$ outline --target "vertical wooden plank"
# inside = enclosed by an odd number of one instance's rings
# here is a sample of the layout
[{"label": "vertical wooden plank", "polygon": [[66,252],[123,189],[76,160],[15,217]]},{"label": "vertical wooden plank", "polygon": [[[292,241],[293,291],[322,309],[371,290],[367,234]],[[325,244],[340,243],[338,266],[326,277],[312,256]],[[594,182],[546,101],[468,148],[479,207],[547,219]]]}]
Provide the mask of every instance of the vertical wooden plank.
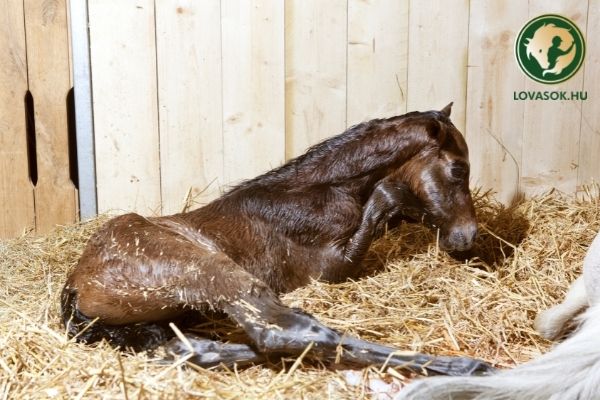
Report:
[{"label": "vertical wooden plank", "polygon": [[23,0],[1,0],[0,7],[3,11],[0,15],[0,46],[3,50],[0,54],[0,202],[0,238],[10,238],[35,227],[33,188],[29,179],[26,136],[25,95],[27,88],[27,74],[25,40],[25,32],[23,22]]},{"label": "vertical wooden plank", "polygon": [[[581,101],[561,100],[557,101],[528,101],[525,106],[523,145],[523,163],[522,186],[525,193],[532,195],[546,191],[554,187],[564,192],[575,193],[577,184],[577,165],[579,161],[579,139],[581,116]],[[570,19],[577,24],[582,32],[586,31],[588,1],[568,0],[553,2],[538,0],[530,0],[529,5],[529,19],[544,14],[560,14]],[[583,74],[580,70],[576,75],[564,82],[550,86],[527,79],[526,90],[531,91],[581,91],[583,87]]]},{"label": "vertical wooden plank", "polygon": [[596,23],[600,18],[600,0],[589,0],[587,34],[584,34],[586,40],[586,58],[583,65],[583,90],[588,92],[587,100],[582,102],[582,110],[581,131],[579,152],[578,185],[587,185],[594,181],[600,184],[600,67],[600,44],[596,38],[600,37],[600,24]]},{"label": "vertical wooden plank", "polygon": [[67,97],[70,87],[69,53],[66,0],[44,1],[24,0],[27,43],[27,55],[29,88],[33,96],[35,107],[35,118],[38,176],[38,181],[35,188],[36,226],[37,232],[47,232],[56,224],[73,223],[77,217],[77,199],[75,189],[70,177],[69,162],[69,144],[67,118]]},{"label": "vertical wooden plank", "polygon": [[408,48],[408,0],[375,0],[367,2],[362,0],[349,0],[348,7],[348,65],[347,88],[347,124],[352,125],[368,119],[393,116],[406,112]]},{"label": "vertical wooden plank", "polygon": [[467,59],[469,16],[469,0],[455,0],[447,1],[442,4],[436,1],[421,1],[411,0],[409,10],[409,41],[407,107],[407,111],[424,111],[432,109],[440,109],[450,102],[454,102],[451,119],[462,133],[465,128],[465,119],[467,80]]},{"label": "vertical wooden plank", "polygon": [[145,214],[160,213],[160,182],[156,60],[154,16],[154,2],[150,0],[134,0],[125,2],[118,0],[89,0],[90,36],[97,176],[98,209],[102,213],[110,210],[133,211]]},{"label": "vertical wooden plank", "polygon": [[469,145],[472,177],[472,185],[495,190],[499,199],[505,203],[510,201],[519,189],[519,176],[521,164],[524,103],[512,100],[512,91],[525,87],[525,77],[518,68],[514,56],[514,41],[521,27],[527,20],[527,2],[515,2],[510,4],[483,0],[472,0],[470,7],[468,86],[467,91],[466,136]]},{"label": "vertical wooden plank", "polygon": [[285,69],[286,159],[301,154],[310,146],[328,137],[343,132],[346,126],[346,31],[348,4],[347,0],[324,1],[314,0],[287,0],[285,4]]},{"label": "vertical wooden plank", "polygon": [[161,188],[164,213],[180,212],[189,189],[196,206],[206,203],[218,196],[223,174],[222,102],[221,83],[221,45],[220,0],[213,0],[200,2],[192,0],[156,0],[159,111],[160,129]]},{"label": "vertical wooden plank", "polygon": [[224,175],[227,183],[235,183],[242,179],[249,178],[281,164],[285,157],[284,60],[284,3],[279,0],[222,0],[222,36],[224,140]]},{"label": "vertical wooden plank", "polygon": [[285,0],[285,22],[286,136],[286,158],[291,158],[303,153],[308,147],[328,137],[343,132],[346,126],[346,74],[347,0],[334,0],[325,2],[320,0]]}]

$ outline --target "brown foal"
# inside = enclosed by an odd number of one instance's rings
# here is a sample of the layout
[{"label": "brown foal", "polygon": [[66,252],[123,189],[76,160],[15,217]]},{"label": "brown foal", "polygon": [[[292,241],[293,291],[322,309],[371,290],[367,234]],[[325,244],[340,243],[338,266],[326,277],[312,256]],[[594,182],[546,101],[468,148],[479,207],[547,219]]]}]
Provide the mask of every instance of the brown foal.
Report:
[{"label": "brown foal", "polygon": [[[439,231],[440,246],[447,250],[465,250],[471,247],[478,230],[469,185],[468,149],[463,137],[449,120],[451,104],[440,111],[412,112],[401,116],[362,123],[309,149],[306,153],[273,170],[239,185],[204,207],[191,212],[156,218],[146,218],[136,214],[121,215],[107,222],[90,240],[77,266],[69,275],[62,294],[62,316],[70,334],[83,341],[93,342],[104,338],[120,347],[149,348],[165,342],[172,334],[167,324],[193,312],[198,315],[209,310],[224,312],[245,330],[253,345],[225,343],[189,336],[195,355],[191,360],[201,366],[228,365],[260,362],[270,355],[299,355],[311,344],[310,356],[324,361],[360,365],[375,364],[409,368],[414,371],[454,375],[485,373],[491,369],[486,363],[474,359],[409,353],[344,335],[323,325],[308,313],[282,305],[277,295],[309,283],[311,279],[338,282],[357,276],[361,270],[361,263],[372,241],[382,234],[386,223],[404,218],[421,222]],[[181,354],[190,351],[176,338],[167,344],[170,351]]]}]

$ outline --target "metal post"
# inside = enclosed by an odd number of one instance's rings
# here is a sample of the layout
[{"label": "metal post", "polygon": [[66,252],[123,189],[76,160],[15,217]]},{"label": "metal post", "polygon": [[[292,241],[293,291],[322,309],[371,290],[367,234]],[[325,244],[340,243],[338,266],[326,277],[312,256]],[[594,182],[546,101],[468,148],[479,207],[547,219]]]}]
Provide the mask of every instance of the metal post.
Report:
[{"label": "metal post", "polygon": [[76,125],[77,153],[79,188],[79,195],[80,217],[82,221],[97,216],[97,200],[95,162],[93,119],[91,73],[88,16],[88,0],[70,0],[71,35],[74,87],[74,94]]}]

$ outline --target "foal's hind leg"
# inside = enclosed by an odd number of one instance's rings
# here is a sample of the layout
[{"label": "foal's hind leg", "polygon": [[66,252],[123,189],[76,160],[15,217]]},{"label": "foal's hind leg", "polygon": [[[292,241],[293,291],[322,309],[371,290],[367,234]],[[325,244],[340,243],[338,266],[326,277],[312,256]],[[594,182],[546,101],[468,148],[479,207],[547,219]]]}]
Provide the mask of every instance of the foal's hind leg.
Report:
[{"label": "foal's hind leg", "polygon": [[366,341],[350,336],[344,336],[336,331],[325,326],[310,315],[299,310],[286,307],[270,292],[264,292],[256,296],[246,296],[232,303],[225,305],[225,311],[240,324],[254,342],[258,350],[265,354],[285,354],[298,356],[309,346],[313,346],[308,355],[326,361],[359,366],[382,365],[405,368],[420,373],[455,375],[485,374],[493,370],[489,365],[477,360],[461,357],[439,357],[409,352],[400,352],[396,349]]},{"label": "foal's hind leg", "polygon": [[[224,311],[243,328],[253,343],[253,347],[241,345],[220,344],[190,337],[186,340],[191,344],[191,349],[183,342],[171,341],[167,348],[175,354],[186,355],[192,350],[196,355],[189,360],[203,367],[209,367],[222,363],[227,365],[257,362],[269,357],[278,357],[282,355],[298,356],[311,344],[312,349],[307,356],[325,361],[361,366],[374,365],[385,365],[405,368],[421,373],[456,375],[467,375],[487,373],[493,369],[481,361],[460,357],[437,357],[416,353],[399,352],[393,348],[342,335],[336,331],[325,326],[309,314],[284,306],[275,294],[265,284],[248,273],[227,257],[219,253],[214,256],[214,281],[220,281],[220,285],[228,287],[227,293],[214,299],[210,303],[213,308]],[[187,303],[192,305],[197,297],[202,303],[207,301],[205,296],[196,297],[198,292],[198,283],[181,278],[179,289],[187,294]]]},{"label": "foal's hind leg", "polygon": [[265,284],[244,270],[197,231],[188,229],[173,218],[168,221],[147,219],[134,214],[129,214],[112,219],[91,238],[77,266],[68,277],[62,296],[62,315],[70,336],[88,342],[106,339],[116,346],[142,348],[152,347],[158,342],[172,336],[168,321],[177,321],[188,311],[212,309],[223,310],[223,305],[254,293],[269,290]]}]

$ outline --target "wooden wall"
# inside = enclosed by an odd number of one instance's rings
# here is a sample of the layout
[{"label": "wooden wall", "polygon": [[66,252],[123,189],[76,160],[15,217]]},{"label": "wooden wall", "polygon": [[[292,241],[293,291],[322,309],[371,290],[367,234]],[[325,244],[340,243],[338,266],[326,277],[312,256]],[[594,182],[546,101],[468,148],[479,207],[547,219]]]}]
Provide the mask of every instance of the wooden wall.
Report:
[{"label": "wooden wall", "polygon": [[[0,238],[15,236],[27,230],[46,232],[57,224],[73,223],[77,217],[77,198],[70,171],[68,115],[67,98],[72,85],[71,81],[66,0],[43,1],[29,0],[0,0],[0,106]],[[26,108],[26,96],[29,90],[31,100]]]},{"label": "wooden wall", "polygon": [[[472,185],[495,189],[500,199],[507,202],[519,189],[533,195],[553,187],[572,193],[592,179],[600,179],[600,119],[599,115],[600,81],[598,27],[590,22],[600,17],[600,0],[511,1],[487,0],[88,0],[98,200],[99,212],[137,211],[147,215],[171,213],[206,203],[230,185],[277,166],[317,142],[363,120],[441,107],[454,100],[453,119],[471,146]],[[64,155],[57,150],[65,146],[65,115],[60,107],[69,86],[64,1],[0,0],[3,10],[0,37],[11,51],[1,53],[0,107],[0,200],[11,205],[0,212],[0,234],[9,236],[37,223],[40,229],[53,223],[74,220],[74,189],[64,172]],[[521,27],[532,17],[558,12],[576,22],[587,40],[586,63],[574,78],[557,85],[543,85],[524,77],[514,58],[514,41]],[[22,97],[29,87],[35,99],[39,181],[35,187],[28,181]],[[583,90],[589,93],[586,101],[515,101],[512,93],[524,90]],[[49,4],[56,5],[51,13],[40,9]]]}]

